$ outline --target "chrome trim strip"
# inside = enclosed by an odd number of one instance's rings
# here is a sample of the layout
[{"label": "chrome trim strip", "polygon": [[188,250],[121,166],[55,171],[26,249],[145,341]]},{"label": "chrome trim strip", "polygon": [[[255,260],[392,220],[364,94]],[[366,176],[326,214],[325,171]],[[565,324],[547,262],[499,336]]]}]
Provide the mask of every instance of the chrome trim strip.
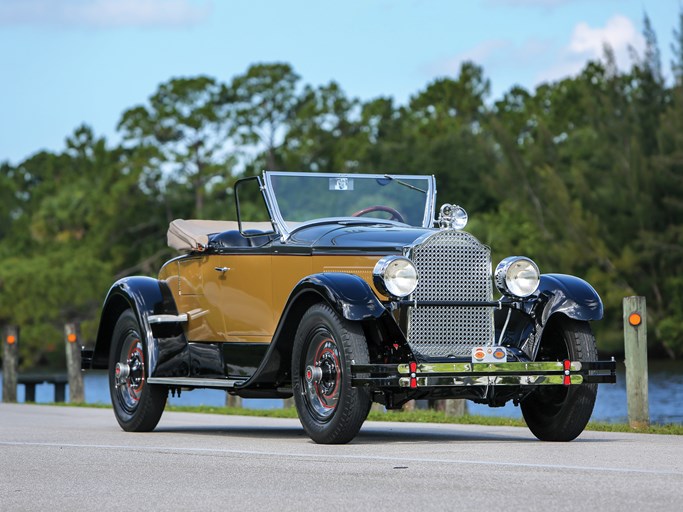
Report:
[{"label": "chrome trim strip", "polygon": [[462,307],[492,307],[498,309],[502,309],[502,301],[435,301],[402,299],[402,300],[395,301],[401,306],[422,307],[447,307],[451,306]]},{"label": "chrome trim strip", "polygon": [[188,322],[188,315],[186,314],[175,315],[167,314],[159,314],[157,315],[148,315],[147,319],[150,324],[166,323],[181,322]]},{"label": "chrome trim strip", "polygon": [[[467,362],[459,363],[418,363],[416,374],[443,373],[488,372],[494,373],[509,372],[521,373],[526,372],[559,372],[564,371],[564,364],[561,360],[556,362],[519,362],[497,363],[471,363]],[[410,374],[409,364],[399,364],[397,368],[398,373],[403,374]],[[577,361],[570,362],[570,371],[580,371],[582,368],[582,363]]]},{"label": "chrome trim strip", "polygon": [[[533,386],[546,385],[564,385],[564,375],[529,375],[511,376],[502,375],[498,376],[463,376],[449,377],[445,376],[427,377],[417,377],[416,382],[417,388],[424,387],[491,386],[512,386],[529,385]],[[583,375],[571,375],[570,378],[571,385],[583,384]],[[399,386],[405,388],[410,388],[411,377],[401,377],[399,380]]]},{"label": "chrome trim strip", "polygon": [[202,387],[225,388],[233,388],[247,380],[248,379],[217,379],[201,378],[179,377],[150,377],[145,381],[150,384],[157,384],[182,387]]}]

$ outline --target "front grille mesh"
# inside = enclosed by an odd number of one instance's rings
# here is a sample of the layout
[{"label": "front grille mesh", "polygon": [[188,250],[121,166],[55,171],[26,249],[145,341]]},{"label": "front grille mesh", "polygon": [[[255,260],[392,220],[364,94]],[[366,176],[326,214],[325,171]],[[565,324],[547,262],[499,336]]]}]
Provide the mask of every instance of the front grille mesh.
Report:
[{"label": "front grille mesh", "polygon": [[[493,294],[492,287],[490,250],[471,235],[462,231],[446,230],[435,233],[420,244],[411,248],[408,255],[416,265],[419,277],[418,286],[410,299],[418,301],[491,301]],[[427,357],[470,356],[472,347],[493,343],[494,334],[493,317],[493,307],[418,306],[409,308],[408,342],[415,353]]]}]

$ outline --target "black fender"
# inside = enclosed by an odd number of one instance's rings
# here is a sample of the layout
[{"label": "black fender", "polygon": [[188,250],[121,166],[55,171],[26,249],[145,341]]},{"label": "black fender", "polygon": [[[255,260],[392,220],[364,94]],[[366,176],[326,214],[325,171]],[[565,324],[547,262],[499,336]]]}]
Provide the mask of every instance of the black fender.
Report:
[{"label": "black fender", "polygon": [[538,351],[544,329],[554,315],[563,314],[570,318],[581,321],[596,321],[602,319],[604,311],[603,303],[598,293],[588,282],[575,276],[560,274],[542,274],[540,280],[539,288],[533,299],[526,305],[525,309],[534,325],[533,331],[523,343],[522,349],[533,361]]},{"label": "black fender", "polygon": [[594,288],[587,282],[575,276],[560,274],[542,274],[540,280],[538,292],[545,300],[539,319],[541,325],[545,326],[552,315],[562,313],[573,319],[583,321],[594,321],[602,319],[604,310],[602,300]]},{"label": "black fender", "polygon": [[379,300],[366,281],[354,274],[340,273],[311,274],[300,281],[295,287],[290,295],[289,301],[306,292],[314,292],[322,297],[342,316],[348,320],[355,321],[366,320],[372,318],[378,318],[385,311],[385,307]]},{"label": "black fender", "polygon": [[344,318],[353,321],[382,321],[395,323],[385,307],[367,283],[357,275],[342,273],[311,274],[299,281],[290,294],[268,350],[262,362],[249,380],[239,387],[244,388],[274,387],[288,385],[291,380],[290,371],[294,339],[301,318],[312,305],[321,302],[325,302]]},{"label": "black fender", "polygon": [[[135,315],[142,330],[141,335],[145,337],[147,350],[148,376],[158,376],[157,367],[165,363],[170,359],[181,359],[173,364],[174,370],[170,375],[179,376],[187,369],[178,370],[178,366],[183,367],[182,361],[187,355],[187,342],[181,327],[177,323],[157,324],[154,329],[149,325],[148,316],[158,314],[177,314],[177,308],[167,283],[153,278],[141,276],[122,278],[113,284],[104,300],[93,356],[92,369],[108,369],[112,331],[119,317],[125,310],[130,309]],[[163,347],[165,352],[161,351],[159,339],[170,340]]]}]

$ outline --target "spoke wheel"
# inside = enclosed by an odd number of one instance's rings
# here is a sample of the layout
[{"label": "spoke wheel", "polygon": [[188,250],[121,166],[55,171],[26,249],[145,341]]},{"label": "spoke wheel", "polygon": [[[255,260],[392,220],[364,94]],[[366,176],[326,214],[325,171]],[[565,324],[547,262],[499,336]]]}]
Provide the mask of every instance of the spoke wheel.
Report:
[{"label": "spoke wheel", "polygon": [[115,415],[118,422],[123,430],[140,432],[154,430],[163,412],[165,406],[167,391],[165,387],[146,384],[147,371],[146,360],[146,347],[138,321],[132,311],[126,310],[119,318],[114,328],[110,350],[109,379],[110,394]]},{"label": "spoke wheel", "polygon": [[311,334],[305,361],[305,371],[303,387],[306,397],[306,402],[311,412],[319,421],[327,421],[334,413],[340,396],[342,371],[339,350],[332,334],[326,327],[322,326]]},{"label": "spoke wheel", "polygon": [[[537,438],[544,441],[572,441],[583,431],[591,416],[597,395],[597,384],[583,384],[570,386],[541,386],[520,403],[523,416],[528,427]],[[560,361],[565,359],[588,362],[597,360],[597,353],[594,336],[588,323],[561,316],[554,319],[544,331],[537,360]]]},{"label": "spoke wheel", "polygon": [[316,442],[326,444],[346,443],[355,437],[367,416],[371,403],[368,390],[351,387],[351,364],[366,364],[368,360],[367,344],[361,326],[340,317],[326,304],[315,304],[304,314],[296,334],[292,362],[293,392],[299,418],[308,435]]}]

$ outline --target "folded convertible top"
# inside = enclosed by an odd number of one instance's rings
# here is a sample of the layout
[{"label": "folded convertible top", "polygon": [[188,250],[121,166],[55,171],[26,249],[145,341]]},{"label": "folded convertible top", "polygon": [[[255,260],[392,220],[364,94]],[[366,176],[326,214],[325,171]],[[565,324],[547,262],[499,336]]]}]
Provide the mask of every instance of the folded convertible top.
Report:
[{"label": "folded convertible top", "polygon": [[[171,222],[167,234],[167,240],[168,246],[179,251],[204,251],[208,245],[209,235],[239,229],[237,221],[207,220],[187,219],[176,219]],[[244,222],[242,225],[243,229],[256,229],[266,231],[272,231],[272,226],[270,222]]]}]

